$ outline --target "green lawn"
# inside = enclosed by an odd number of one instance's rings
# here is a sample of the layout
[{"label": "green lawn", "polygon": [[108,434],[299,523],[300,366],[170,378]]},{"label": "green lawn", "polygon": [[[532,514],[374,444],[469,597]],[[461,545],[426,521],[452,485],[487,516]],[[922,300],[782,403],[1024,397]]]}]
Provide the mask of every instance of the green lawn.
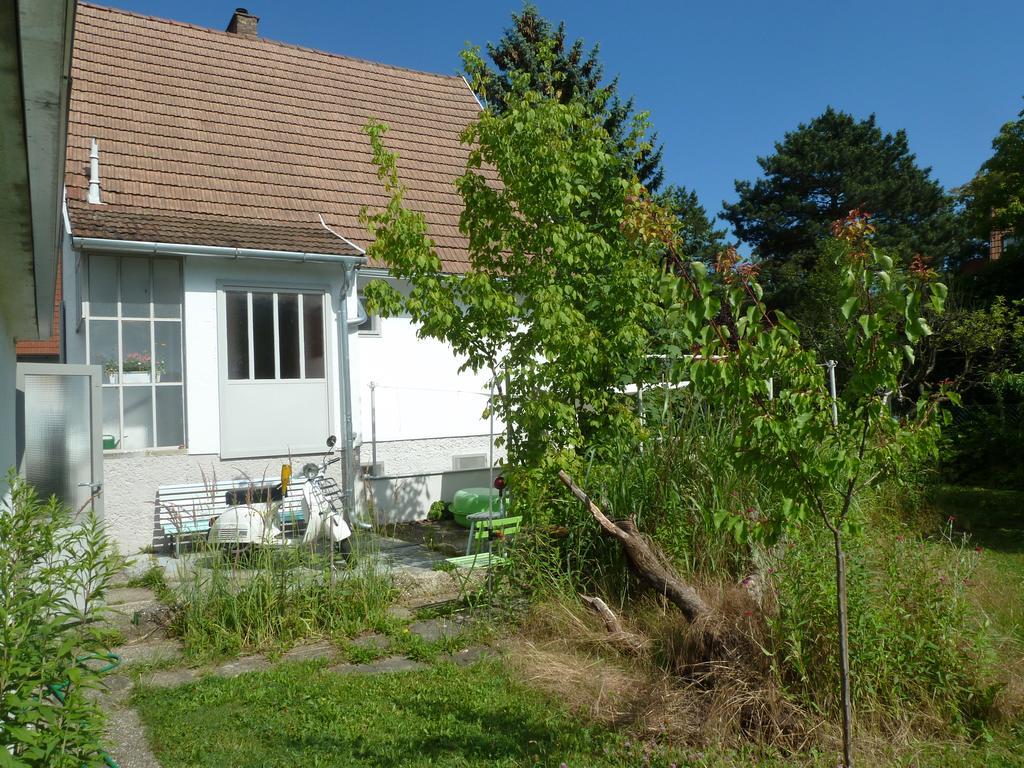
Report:
[{"label": "green lawn", "polygon": [[979,578],[981,585],[979,601],[992,620],[998,632],[1024,645],[1024,492],[957,486],[941,486],[935,492],[933,501],[940,515],[954,517],[954,527],[970,534],[972,542],[982,548]]},{"label": "green lawn", "polygon": [[[147,728],[149,741],[164,768],[258,768],[310,767],[447,768],[538,766],[581,768],[609,768],[620,766],[698,768],[783,768],[787,766],[835,766],[835,755],[768,756],[631,744],[627,735],[583,721],[557,703],[511,679],[497,662],[484,662],[465,669],[442,663],[424,671],[365,676],[338,675],[310,662],[282,664],[272,670],[229,679],[211,678],[173,689],[140,689],[134,701]],[[870,757],[860,763],[940,768],[948,765],[1009,768],[1021,765],[1016,756],[1024,746],[1023,733],[970,749],[923,743],[908,758]]]},{"label": "green lawn", "polygon": [[533,764],[607,766],[621,765],[627,748],[624,741],[609,732],[590,729],[538,694],[512,683],[495,662],[464,669],[442,664],[425,671],[366,676],[336,675],[315,664],[284,664],[273,670],[230,680],[212,678],[178,689],[145,691],[137,696],[139,710],[150,731],[151,743],[165,768],[192,766],[251,768],[266,766],[516,766]]}]

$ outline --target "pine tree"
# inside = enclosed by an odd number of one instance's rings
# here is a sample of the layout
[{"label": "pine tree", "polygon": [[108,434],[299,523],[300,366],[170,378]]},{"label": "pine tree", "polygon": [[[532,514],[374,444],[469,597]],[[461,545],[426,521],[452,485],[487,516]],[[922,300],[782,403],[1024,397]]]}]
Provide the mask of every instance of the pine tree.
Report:
[{"label": "pine tree", "polygon": [[510,78],[513,72],[528,73],[532,89],[566,103],[576,99],[586,104],[591,115],[600,120],[621,155],[633,159],[634,170],[639,180],[653,193],[659,188],[664,178],[662,159],[663,147],[658,143],[656,134],[648,135],[646,142],[650,146],[637,156],[630,146],[634,101],[632,97],[624,100],[618,95],[618,78],[605,83],[603,66],[599,58],[599,46],[595,45],[588,50],[580,38],[568,44],[564,21],[555,27],[541,15],[536,6],[527,2],[519,14],[512,13],[512,23],[496,44],[487,43],[487,51],[493,63],[483,74],[480,95],[495,114],[502,114],[508,107],[506,100],[514,91]]},{"label": "pine tree", "polygon": [[873,115],[859,121],[850,115],[829,107],[822,115],[786,134],[771,156],[757,158],[765,175],[755,181],[737,181],[735,187],[740,200],[724,206],[723,218],[730,222],[741,240],[749,243],[768,271],[784,265],[799,271],[811,268],[816,261],[818,244],[828,235],[831,224],[856,208],[872,213],[878,247],[895,252],[906,261],[919,252],[940,268],[956,255],[958,246],[951,234],[953,226],[952,202],[927,168],[918,167],[903,130],[883,134]]}]

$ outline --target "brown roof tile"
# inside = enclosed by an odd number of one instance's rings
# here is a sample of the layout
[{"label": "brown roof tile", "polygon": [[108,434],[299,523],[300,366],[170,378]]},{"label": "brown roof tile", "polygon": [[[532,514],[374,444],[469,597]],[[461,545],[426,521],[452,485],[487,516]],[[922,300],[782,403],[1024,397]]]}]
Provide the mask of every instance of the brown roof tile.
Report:
[{"label": "brown roof tile", "polygon": [[[429,74],[81,3],[76,18],[67,168],[69,214],[75,236],[346,254],[352,250],[321,227],[318,215],[347,238],[365,248],[369,238],[358,217],[362,206],[379,207],[388,201],[371,162],[369,143],[361,128],[372,119],[389,124],[386,144],[398,153],[399,176],[407,186],[407,205],[423,214],[447,271],[465,272],[468,243],[457,227],[462,203],[453,182],[464,170],[468,151],[458,137],[480,108],[462,77]],[[85,203],[91,139],[99,140],[103,206]]]},{"label": "brown roof tile", "polygon": [[52,328],[51,337],[44,339],[16,340],[15,348],[17,357],[28,359],[39,357],[59,357],[61,353],[61,311],[62,295],[61,272],[58,268],[56,278]]}]

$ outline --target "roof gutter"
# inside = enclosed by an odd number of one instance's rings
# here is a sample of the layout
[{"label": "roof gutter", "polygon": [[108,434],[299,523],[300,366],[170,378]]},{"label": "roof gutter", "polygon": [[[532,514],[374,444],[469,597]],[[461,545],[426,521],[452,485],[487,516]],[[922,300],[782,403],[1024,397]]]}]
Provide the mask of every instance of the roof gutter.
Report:
[{"label": "roof gutter", "polygon": [[134,255],[189,256],[235,259],[256,259],[276,261],[291,261],[340,264],[359,266],[366,263],[365,250],[352,243],[352,247],[359,251],[360,255],[332,254],[254,249],[220,246],[156,242],[132,241],[101,238],[73,237],[72,242],[75,248],[84,251],[102,251],[119,254]]}]

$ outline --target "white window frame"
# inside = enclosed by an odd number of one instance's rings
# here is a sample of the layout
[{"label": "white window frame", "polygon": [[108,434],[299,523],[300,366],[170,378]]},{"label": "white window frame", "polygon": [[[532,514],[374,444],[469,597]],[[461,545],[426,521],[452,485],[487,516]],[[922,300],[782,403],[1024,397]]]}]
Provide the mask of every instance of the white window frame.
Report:
[{"label": "white window frame", "polygon": [[[104,449],[104,453],[127,453],[164,448],[180,448],[188,445],[188,427],[185,391],[186,377],[185,363],[186,359],[184,327],[184,283],[183,260],[169,257],[160,257],[160,261],[175,261],[178,267],[181,292],[178,317],[157,317],[155,313],[153,257],[105,253],[90,254],[86,261],[86,284],[89,290],[82,292],[80,274],[75,276],[81,308],[81,317],[85,327],[85,358],[87,362],[92,360],[91,321],[115,321],[117,329],[117,355],[119,371],[117,383],[108,383],[106,371],[102,372],[101,385],[103,389],[118,389],[118,424],[117,447],[113,449]],[[154,446],[121,448],[125,435],[124,412],[124,391],[125,387],[132,388],[149,387],[151,391],[151,415]],[[123,343],[123,326],[126,319],[130,323],[148,323],[149,330],[151,367],[151,379],[149,384],[126,384],[122,370],[124,354]],[[121,285],[121,264],[127,259],[144,260],[149,263],[149,317],[125,317],[123,313]],[[174,382],[156,382],[155,377],[156,349],[155,335],[156,323],[175,323],[179,326],[182,380]],[[177,387],[181,389],[182,413],[182,443],[174,445],[160,445],[156,403],[156,387]],[[115,292],[116,315],[93,315],[92,310],[92,259],[95,255],[115,259],[117,263]]]},{"label": "white window frame", "polygon": [[[248,378],[230,378],[229,349],[227,345],[227,317],[225,313],[225,370],[227,382],[270,382],[277,383],[326,381],[329,377],[330,359],[328,353],[329,346],[328,309],[328,289],[318,288],[247,286],[235,286],[225,285],[222,289],[226,306],[228,294],[246,294],[247,306]],[[274,378],[255,378],[255,354],[253,297],[255,293],[272,295],[273,305]],[[296,295],[298,300],[298,322],[299,378],[281,378],[280,361],[280,336],[278,298],[280,294]],[[321,296],[321,313],[324,367],[324,375],[319,377],[306,376],[304,294],[315,294]]]},{"label": "white window frame", "polygon": [[[381,337],[381,318],[379,314],[371,314],[366,308],[362,287],[357,290],[357,299],[359,312],[365,316],[365,320],[359,326],[358,335],[364,337]],[[369,327],[365,329],[362,327],[363,323],[369,323]]]}]

